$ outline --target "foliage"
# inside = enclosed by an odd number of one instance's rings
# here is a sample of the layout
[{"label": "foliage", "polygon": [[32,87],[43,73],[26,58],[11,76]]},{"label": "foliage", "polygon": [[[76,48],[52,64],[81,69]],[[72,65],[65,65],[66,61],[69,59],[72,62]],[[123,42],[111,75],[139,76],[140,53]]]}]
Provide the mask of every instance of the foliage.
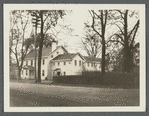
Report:
[{"label": "foliage", "polygon": [[104,89],[104,87],[113,88],[139,88],[139,73],[128,73],[112,72],[108,72],[108,73],[106,72],[104,76],[102,75],[100,74],[102,73],[85,72],[84,75],[80,75],[76,76],[77,75],[65,76],[55,76],[53,77],[53,81],[54,83],[67,84],[79,84],[84,85],[82,84],[87,84],[88,86],[93,85],[98,87],[102,86]]},{"label": "foliage", "polygon": [[112,24],[117,26],[119,30],[116,32],[110,37],[108,42],[110,42],[110,41],[117,44],[120,43],[123,47],[123,57],[122,55],[123,59],[122,68],[123,72],[130,72],[132,70],[133,66],[133,48],[135,44],[135,40],[138,30],[140,22],[141,21],[137,18],[139,17],[133,19],[137,20],[136,21],[134,26],[130,29],[128,25],[128,24],[131,25],[133,24],[129,24],[129,19],[132,17],[134,17],[134,15],[138,16],[138,13],[135,11],[123,10],[125,11],[119,10],[114,10],[113,12],[119,13],[119,15],[115,15],[115,19],[117,19]]}]

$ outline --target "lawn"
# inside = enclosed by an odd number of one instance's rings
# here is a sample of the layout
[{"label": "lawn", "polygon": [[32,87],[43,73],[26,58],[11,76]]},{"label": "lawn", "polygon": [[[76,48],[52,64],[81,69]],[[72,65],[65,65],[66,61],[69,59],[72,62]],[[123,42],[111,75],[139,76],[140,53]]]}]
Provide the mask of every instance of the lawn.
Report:
[{"label": "lawn", "polygon": [[86,87],[66,86],[49,85],[43,84],[38,84],[22,83],[10,82],[10,106],[14,106],[18,107],[25,106],[23,107],[34,106],[139,106],[139,89],[122,89],[108,88],[90,87]]}]

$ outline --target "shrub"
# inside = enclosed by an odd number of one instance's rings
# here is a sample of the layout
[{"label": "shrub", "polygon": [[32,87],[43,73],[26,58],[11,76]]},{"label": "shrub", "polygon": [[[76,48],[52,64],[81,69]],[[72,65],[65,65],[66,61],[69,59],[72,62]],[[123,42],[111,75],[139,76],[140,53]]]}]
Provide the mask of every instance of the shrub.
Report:
[{"label": "shrub", "polygon": [[104,87],[105,87],[109,86],[108,87],[125,88],[139,88],[139,74],[137,73],[132,73],[110,72],[104,74],[106,75],[102,76],[101,77],[101,73],[97,72],[83,72],[82,75],[79,75],[75,76],[77,75],[65,76],[54,76],[53,78],[53,82],[56,83],[73,84],[83,84],[96,85],[100,85]]}]

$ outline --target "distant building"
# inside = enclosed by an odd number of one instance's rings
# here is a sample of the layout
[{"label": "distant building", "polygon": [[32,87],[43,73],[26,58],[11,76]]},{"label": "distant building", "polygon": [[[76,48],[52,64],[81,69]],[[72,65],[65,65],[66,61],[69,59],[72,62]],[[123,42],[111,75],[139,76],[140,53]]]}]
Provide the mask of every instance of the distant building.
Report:
[{"label": "distant building", "polygon": [[[43,48],[42,52],[41,67],[41,80],[45,80],[46,77],[52,80],[53,76],[70,75],[79,75],[83,72],[82,71],[101,71],[100,64],[101,66],[100,59],[85,57],[87,56],[83,56],[79,53],[68,53],[68,51],[62,46],[57,46],[57,44],[56,43],[52,43],[52,47],[47,48]],[[34,51],[32,51],[27,54],[23,63],[23,69],[22,67],[21,77],[24,78],[29,79],[33,79],[35,78],[34,71],[35,62],[34,57]],[[36,69],[38,72],[38,58],[36,61]],[[37,55],[38,57],[38,52]]]},{"label": "distant building", "polygon": [[17,78],[18,78],[18,68],[16,64],[12,64],[11,66],[10,64],[10,78],[14,78],[12,79]]}]

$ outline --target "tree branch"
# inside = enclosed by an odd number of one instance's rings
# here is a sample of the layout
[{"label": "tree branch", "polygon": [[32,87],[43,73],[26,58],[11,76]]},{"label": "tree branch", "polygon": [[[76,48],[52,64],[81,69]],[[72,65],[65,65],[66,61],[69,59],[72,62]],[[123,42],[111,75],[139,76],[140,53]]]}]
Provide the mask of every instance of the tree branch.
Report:
[{"label": "tree branch", "polygon": [[[100,33],[96,30],[94,26],[95,22],[95,19],[93,18],[95,18],[93,13],[93,16],[89,10],[90,15],[91,14],[92,19],[93,23],[92,21],[92,26],[91,26],[94,31],[101,37],[102,37]],[[94,12],[93,10],[92,12]]]},{"label": "tree branch", "polygon": [[131,49],[133,47],[133,43],[138,29],[139,27],[139,25],[137,26],[135,31],[131,42],[130,47]]},{"label": "tree branch", "polygon": [[124,19],[124,16],[122,15],[123,13],[119,10],[115,10],[120,13],[122,19]]},{"label": "tree branch", "polygon": [[139,19],[133,28],[128,36],[129,39],[132,33],[135,29],[135,28],[139,26],[140,22],[140,21]]}]

